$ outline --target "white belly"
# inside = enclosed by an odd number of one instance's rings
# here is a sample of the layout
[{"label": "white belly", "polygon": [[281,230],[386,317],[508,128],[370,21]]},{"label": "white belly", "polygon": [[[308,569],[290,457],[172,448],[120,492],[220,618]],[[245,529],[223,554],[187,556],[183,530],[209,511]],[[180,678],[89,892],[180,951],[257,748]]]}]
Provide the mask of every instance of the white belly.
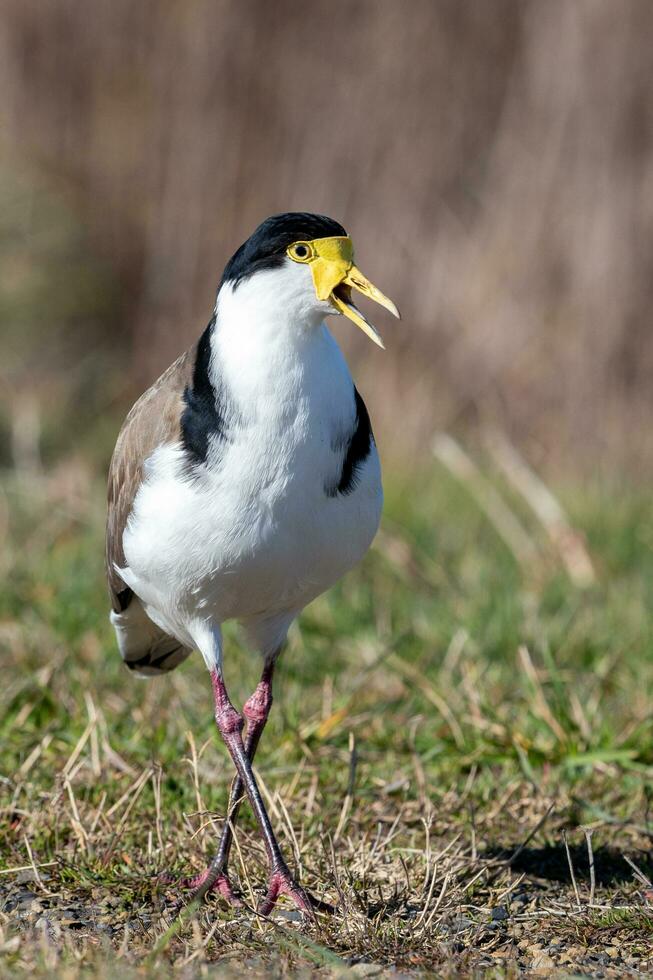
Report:
[{"label": "white belly", "polygon": [[265,633],[285,632],[290,621],[309,602],[331,586],[364,556],[379,526],[382,496],[379,460],[374,444],[357,473],[357,485],[350,494],[330,496],[324,490],[341,461],[323,432],[299,413],[295,422],[270,438],[270,432],[247,432],[228,447],[217,469],[189,477],[180,447],[170,446],[159,448],[148,464],[148,477],[139,492],[123,539],[127,565],[121,574],[143,602],[148,614],[156,623],[188,646],[194,645],[194,624],[201,620],[218,624],[233,618],[252,625],[260,647],[269,645]]}]

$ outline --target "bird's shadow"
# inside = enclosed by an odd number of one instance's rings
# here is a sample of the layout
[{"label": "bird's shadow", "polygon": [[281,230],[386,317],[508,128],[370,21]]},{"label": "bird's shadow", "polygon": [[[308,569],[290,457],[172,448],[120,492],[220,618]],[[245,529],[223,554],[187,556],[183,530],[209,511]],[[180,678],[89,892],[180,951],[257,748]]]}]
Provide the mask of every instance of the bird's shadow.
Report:
[{"label": "bird's shadow", "polygon": [[[570,874],[569,859],[563,844],[550,844],[539,847],[526,847],[510,861],[510,850],[494,848],[485,852],[484,857],[506,859],[513,871],[543,880],[570,883]],[[593,850],[595,882],[600,886],[615,886],[633,881],[634,871],[624,858],[623,852],[615,848],[607,846],[601,846]],[[569,854],[577,881],[591,881],[591,877],[588,850],[584,844],[569,845]],[[637,866],[646,877],[653,879],[653,854],[638,852],[634,859]]]}]

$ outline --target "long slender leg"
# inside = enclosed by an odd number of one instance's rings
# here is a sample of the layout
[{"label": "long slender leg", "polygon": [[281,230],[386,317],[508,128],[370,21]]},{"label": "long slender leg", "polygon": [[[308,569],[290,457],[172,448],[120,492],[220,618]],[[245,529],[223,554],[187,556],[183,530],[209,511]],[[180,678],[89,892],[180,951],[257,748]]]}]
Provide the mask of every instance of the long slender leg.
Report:
[{"label": "long slender leg", "polygon": [[269,914],[280,894],[287,894],[305,914],[312,917],[315,903],[294,879],[282,855],[276,839],[246,752],[242,737],[243,719],[230,702],[223,679],[217,671],[213,671],[211,675],[213,685],[217,725],[245,789],[259,826],[264,842],[270,866],[268,892],[258,910],[263,914]]},{"label": "long slender leg", "polygon": [[[194,900],[203,898],[210,890],[216,889],[233,904],[240,904],[239,900],[233,892],[227,873],[227,867],[233,839],[233,830],[237,820],[243,797],[243,781],[238,773],[232,782],[226,820],[223,827],[217,853],[205,871],[186,884],[196,890],[192,896]],[[260,738],[266,723],[272,703],[272,679],[275,662],[275,657],[266,662],[257,688],[243,706],[243,714],[246,720],[244,743],[245,752],[250,763],[253,761]]]}]

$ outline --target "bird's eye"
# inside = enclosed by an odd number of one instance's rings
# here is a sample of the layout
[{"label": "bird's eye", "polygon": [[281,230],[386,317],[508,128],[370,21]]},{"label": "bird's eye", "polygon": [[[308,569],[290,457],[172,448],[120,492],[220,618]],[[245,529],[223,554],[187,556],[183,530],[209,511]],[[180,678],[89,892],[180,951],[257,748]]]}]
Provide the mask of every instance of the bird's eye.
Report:
[{"label": "bird's eye", "polygon": [[304,262],[308,261],[312,255],[312,250],[309,244],[300,242],[292,245],[287,249],[288,256],[295,261]]}]

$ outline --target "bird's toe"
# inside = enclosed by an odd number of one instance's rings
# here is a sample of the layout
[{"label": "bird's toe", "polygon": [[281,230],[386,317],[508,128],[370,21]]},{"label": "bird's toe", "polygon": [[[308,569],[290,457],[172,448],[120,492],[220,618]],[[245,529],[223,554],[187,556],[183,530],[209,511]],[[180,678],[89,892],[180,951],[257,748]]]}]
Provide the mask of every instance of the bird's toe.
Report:
[{"label": "bird's toe", "polygon": [[228,874],[224,872],[218,875],[214,880],[210,880],[210,868],[195,876],[178,878],[168,874],[162,875],[160,879],[164,885],[192,891],[188,902],[202,899],[209,894],[218,894],[233,907],[241,907],[243,902],[233,888]]},{"label": "bird's toe", "polygon": [[298,884],[286,869],[275,869],[270,876],[266,895],[259,904],[258,909],[259,914],[266,916],[270,914],[277,902],[280,896],[285,895],[290,899],[307,919],[314,920],[316,911],[333,913],[336,909],[327,903],[317,899]]}]

